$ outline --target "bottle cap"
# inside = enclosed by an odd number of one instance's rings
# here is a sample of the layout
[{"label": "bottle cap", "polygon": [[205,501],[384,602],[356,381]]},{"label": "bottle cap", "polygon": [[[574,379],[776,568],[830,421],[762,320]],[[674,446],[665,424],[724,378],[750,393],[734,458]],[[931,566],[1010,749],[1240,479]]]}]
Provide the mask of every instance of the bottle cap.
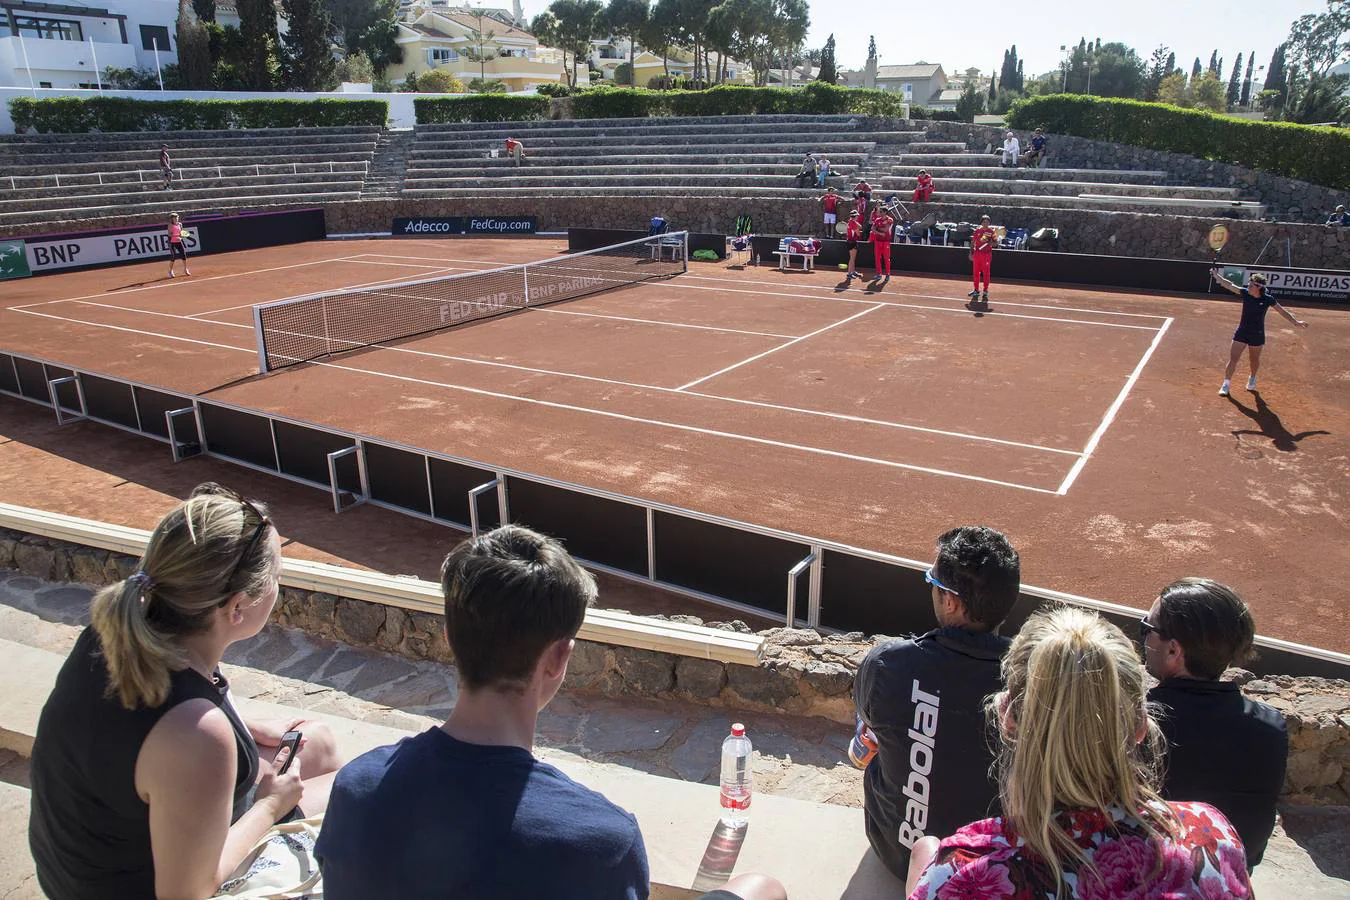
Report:
[{"label": "bottle cap", "polygon": [[738,737],[745,735],[745,726],[741,723],[734,723],[731,727],[731,734]]}]

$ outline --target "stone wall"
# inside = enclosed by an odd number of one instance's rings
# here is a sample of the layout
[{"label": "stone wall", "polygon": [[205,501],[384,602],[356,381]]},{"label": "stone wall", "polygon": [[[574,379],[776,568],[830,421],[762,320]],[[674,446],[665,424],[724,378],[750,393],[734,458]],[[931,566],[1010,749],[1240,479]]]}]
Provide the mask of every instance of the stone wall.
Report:
[{"label": "stone wall", "polygon": [[[387,232],[394,216],[537,215],[541,230],[565,230],[566,226],[645,230],[651,215],[664,215],[675,228],[716,234],[726,232],[739,213],[752,215],[756,232],[765,234],[818,233],[819,206],[811,198],[789,199],[680,197],[640,199],[620,197],[558,197],[533,199],[502,197],[490,200],[448,199],[359,201],[331,204],[326,208],[329,234]],[[1030,228],[1059,227],[1062,251],[1123,256],[1208,260],[1212,256],[1205,239],[1215,219],[1154,213],[1133,213],[1029,207],[986,207],[935,202],[928,207],[946,221],[975,221],[988,212],[1000,224]],[[1270,238],[1282,261],[1287,240],[1296,268],[1350,268],[1350,229],[1244,220],[1224,220],[1231,232],[1224,259],[1245,262],[1253,260]],[[1263,261],[1274,262],[1274,250],[1268,250]]]},{"label": "stone wall", "polygon": [[[1337,204],[1350,204],[1350,191],[1336,189],[1235,165],[1179,154],[1065,135],[1047,135],[1049,143],[1049,166],[1054,168],[1125,169],[1165,171],[1168,183],[1239,188],[1243,199],[1258,200],[1268,206],[1268,214],[1282,222],[1322,224]],[[906,128],[923,127],[938,140],[967,141],[969,147],[982,151],[989,143],[1001,148],[1006,129],[960,123],[923,122],[906,124]],[[1335,267],[1344,267],[1350,257],[1342,257],[1342,262]],[[1025,144],[1028,134],[1019,132],[1019,137]]]},{"label": "stone wall", "polygon": [[[763,663],[747,666],[580,640],[568,670],[567,687],[612,696],[675,698],[729,708],[824,717],[840,723],[853,723],[852,685],[854,673],[866,653],[883,637],[866,638],[860,633],[821,635],[814,631],[779,628],[764,631]],[[1226,677],[1241,682],[1245,695],[1277,707],[1285,716],[1292,744],[1284,797],[1288,802],[1344,805],[1350,803],[1350,681],[1272,676],[1260,679],[1242,670],[1231,670]],[[370,647],[412,658],[453,663],[440,616],[321,593],[283,587],[274,615],[278,624],[357,646]],[[125,555],[0,529],[0,567],[42,579],[104,586],[133,573],[138,560]],[[694,617],[673,617],[683,623],[750,631],[742,622],[705,623]]]}]

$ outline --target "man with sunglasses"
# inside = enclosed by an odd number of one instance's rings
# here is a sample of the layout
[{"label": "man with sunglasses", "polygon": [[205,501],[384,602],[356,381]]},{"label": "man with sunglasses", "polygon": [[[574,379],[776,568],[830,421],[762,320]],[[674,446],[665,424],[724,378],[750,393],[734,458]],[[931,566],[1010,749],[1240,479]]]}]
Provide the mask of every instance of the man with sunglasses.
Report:
[{"label": "man with sunglasses", "polygon": [[1165,587],[1139,624],[1146,669],[1161,682],[1148,693],[1148,699],[1162,708],[1157,719],[1169,746],[1162,794],[1166,800],[1205,801],[1220,810],[1236,828],[1245,848],[1249,871],[1260,862],[1276,821],[1276,803],[1284,781],[1288,752],[1288,737],[1283,715],[1274,708],[1242,696],[1237,683],[1219,680],[1228,667],[1245,662],[1252,652],[1255,626],[1246,604],[1231,588],[1206,578],[1183,578]]},{"label": "man with sunglasses", "polygon": [[919,636],[882,643],[869,652],[856,674],[854,695],[861,727],[871,730],[878,751],[865,770],[865,824],[871,847],[888,869],[903,881],[906,875],[914,842],[926,835],[946,836],[965,823],[998,815],[997,784],[989,777],[993,759],[983,706],[985,697],[1000,689],[1000,662],[1011,641],[996,632],[1019,598],[1020,568],[1019,556],[1003,534],[986,527],[968,526],[952,529],[937,538],[937,559],[925,574],[937,628]]}]

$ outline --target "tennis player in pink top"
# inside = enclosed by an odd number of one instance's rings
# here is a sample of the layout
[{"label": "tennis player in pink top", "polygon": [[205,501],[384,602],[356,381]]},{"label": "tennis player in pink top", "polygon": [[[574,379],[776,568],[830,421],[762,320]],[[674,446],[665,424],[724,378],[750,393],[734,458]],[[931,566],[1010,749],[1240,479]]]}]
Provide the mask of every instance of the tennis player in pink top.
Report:
[{"label": "tennis player in pink top", "polygon": [[190,276],[185,246],[183,239],[183,231],[179,214],[171,213],[167,230],[169,239],[170,251],[170,261],[169,278],[175,277],[174,268],[175,258],[182,258],[184,265],[183,270],[185,275]]}]

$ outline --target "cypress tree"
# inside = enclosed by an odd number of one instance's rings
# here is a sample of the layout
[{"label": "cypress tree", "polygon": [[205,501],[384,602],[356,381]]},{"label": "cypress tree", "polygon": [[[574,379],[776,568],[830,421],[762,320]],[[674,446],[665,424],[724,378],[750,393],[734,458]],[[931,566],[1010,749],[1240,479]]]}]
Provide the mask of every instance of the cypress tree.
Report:
[{"label": "cypress tree", "polygon": [[1252,78],[1254,65],[1254,50],[1248,56],[1246,71],[1242,82],[1239,100],[1240,106],[1246,106],[1250,105],[1251,95]]},{"label": "cypress tree", "polygon": [[1229,80],[1227,88],[1227,107],[1230,111],[1239,101],[1241,88],[1240,83],[1243,59],[1242,53],[1240,52],[1234,64]]},{"label": "cypress tree", "polygon": [[336,67],[329,35],[333,33],[333,24],[323,0],[282,0],[282,8],[288,23],[288,30],[282,41],[283,70],[287,87],[305,91],[328,91],[337,85]]},{"label": "cypress tree", "polygon": [[276,12],[272,0],[236,0],[237,10],[240,17],[239,33],[243,47],[242,76],[246,88],[256,90],[272,90],[277,86],[279,71],[278,53],[279,45]]}]

